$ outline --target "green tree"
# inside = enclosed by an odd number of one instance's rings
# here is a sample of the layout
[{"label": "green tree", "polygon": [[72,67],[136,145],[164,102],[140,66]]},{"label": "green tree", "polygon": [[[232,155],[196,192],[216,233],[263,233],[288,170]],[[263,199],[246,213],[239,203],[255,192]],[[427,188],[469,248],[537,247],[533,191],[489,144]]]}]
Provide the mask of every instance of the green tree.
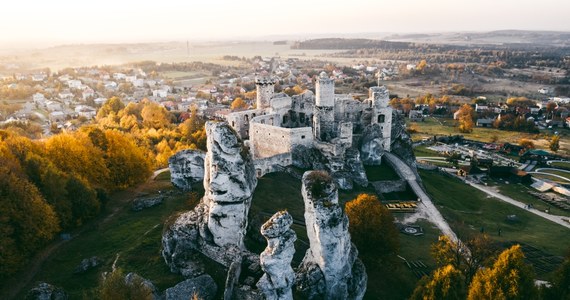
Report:
[{"label": "green tree", "polygon": [[434,271],[431,276],[425,277],[421,280],[410,298],[413,300],[443,300],[447,299],[451,300],[460,299],[464,299],[466,295],[466,288],[464,282],[464,275],[452,265],[447,265]]},{"label": "green tree", "polygon": [[567,257],[564,262],[554,274],[551,280],[551,286],[543,288],[542,293],[544,299],[559,299],[570,300],[570,257]]},{"label": "green tree", "polygon": [[44,200],[36,187],[23,177],[17,168],[17,163],[8,157],[6,152],[0,151],[0,184],[0,268],[0,279],[5,279],[15,272],[25,263],[26,259],[52,239],[59,229],[57,216],[50,205]]},{"label": "green tree", "polygon": [[559,150],[560,146],[560,136],[558,135],[554,135],[551,139],[550,144],[549,142],[549,147],[551,151],[556,152]]},{"label": "green tree", "polygon": [[353,241],[357,246],[364,260],[383,260],[395,255],[399,248],[398,231],[394,224],[394,219],[389,210],[382,205],[376,196],[368,194],[359,194],[357,198],[346,203],[345,210],[350,222],[349,230]]},{"label": "green tree", "polygon": [[534,275],[531,267],[524,262],[524,255],[519,245],[515,245],[501,253],[492,267],[479,270],[474,277],[469,288],[468,299],[472,300],[479,299],[534,299],[538,296],[536,288],[534,284]]}]

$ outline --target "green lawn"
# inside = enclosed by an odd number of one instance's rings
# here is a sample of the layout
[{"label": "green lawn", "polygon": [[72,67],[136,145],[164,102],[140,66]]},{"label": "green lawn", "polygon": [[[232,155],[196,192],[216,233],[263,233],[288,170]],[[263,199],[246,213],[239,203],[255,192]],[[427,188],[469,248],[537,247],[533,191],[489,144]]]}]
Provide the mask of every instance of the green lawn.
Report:
[{"label": "green lawn", "polygon": [[566,184],[570,183],[570,182],[563,179],[559,178],[555,176],[552,176],[548,174],[532,174],[533,177],[540,179],[544,179],[555,182],[561,184]]},{"label": "green lawn", "polygon": [[549,209],[552,214],[567,216],[570,216],[570,211],[565,211],[550,205],[529,194],[527,191],[532,191],[537,192],[537,190],[526,186],[522,184],[499,184],[497,186],[502,194],[503,194],[514,199],[525,203],[532,204],[535,209],[543,211]]},{"label": "green lawn", "polygon": [[436,151],[429,149],[425,146],[424,145],[420,145],[420,146],[415,147],[414,146],[413,151],[416,157],[444,157],[444,155]]},{"label": "green lawn", "polygon": [[550,167],[563,169],[570,170],[570,162],[552,162]]},{"label": "green lawn", "polygon": [[[123,269],[125,273],[134,272],[154,282],[160,290],[173,286],[182,280],[181,276],[171,273],[160,253],[163,224],[174,213],[188,210],[196,204],[189,201],[189,194],[185,193],[172,196],[166,199],[161,205],[136,212],[130,211],[130,203],[122,203],[126,208],[97,226],[92,226],[77,237],[63,244],[43,265],[41,270],[32,282],[45,281],[63,288],[68,292],[72,300],[88,296],[89,291],[97,286],[102,272],[111,270],[112,263],[118,257],[117,266]],[[96,256],[103,260],[103,265],[81,274],[73,274],[75,268],[84,258]],[[170,182],[159,181],[151,183],[146,191],[150,193],[160,190],[167,191],[172,189]],[[122,192],[121,195],[128,196],[128,193]],[[197,190],[202,185],[196,185]]]},{"label": "green lawn", "polygon": [[[565,178],[570,179],[570,173],[562,171],[556,170],[542,170],[539,172],[550,173],[548,174],[553,174],[564,177]],[[560,180],[559,178],[558,180]]]},{"label": "green lawn", "polygon": [[400,178],[397,174],[388,164],[384,163],[380,164],[382,165],[376,166],[365,166],[366,173],[369,180],[370,181],[395,180],[401,179]]},{"label": "green lawn", "polygon": [[[459,237],[465,239],[478,233],[483,229],[493,239],[500,242],[513,241],[524,242],[551,254],[558,255],[564,255],[569,247],[568,238],[570,230],[561,226],[546,220],[527,211],[490,197],[454,178],[446,177],[436,172],[420,171],[424,184],[434,203]],[[507,215],[516,215],[518,221],[512,222],[507,220]],[[501,237],[497,234],[501,228]]]}]

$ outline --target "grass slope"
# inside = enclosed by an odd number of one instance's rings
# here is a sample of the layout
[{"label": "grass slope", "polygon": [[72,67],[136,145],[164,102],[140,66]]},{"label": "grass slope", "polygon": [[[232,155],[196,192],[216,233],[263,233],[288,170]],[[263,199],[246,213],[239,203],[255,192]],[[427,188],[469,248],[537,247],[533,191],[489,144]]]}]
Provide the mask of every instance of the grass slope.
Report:
[{"label": "grass slope", "polygon": [[[423,182],[434,203],[459,237],[465,239],[479,232],[483,228],[490,237],[498,242],[517,241],[527,243],[546,252],[556,255],[564,255],[569,246],[567,238],[570,232],[565,228],[533,214],[525,210],[500,201],[500,200],[492,198],[454,178],[447,177],[435,172],[420,171]],[[507,220],[507,215],[517,215],[518,222],[511,222]],[[501,228],[501,237],[497,234]]]}]

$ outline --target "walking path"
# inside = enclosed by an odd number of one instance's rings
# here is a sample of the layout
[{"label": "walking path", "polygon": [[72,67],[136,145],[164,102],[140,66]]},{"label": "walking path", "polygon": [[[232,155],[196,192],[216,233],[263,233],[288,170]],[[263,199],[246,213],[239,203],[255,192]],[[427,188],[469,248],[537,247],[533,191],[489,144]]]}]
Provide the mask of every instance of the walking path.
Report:
[{"label": "walking path", "polygon": [[496,192],[491,188],[476,183],[470,182],[466,182],[470,185],[477,189],[486,193],[487,194],[500,200],[521,208],[526,210],[534,214],[570,229],[570,221],[568,217],[561,216],[548,214],[544,212],[534,209],[527,209],[527,204],[513,199],[509,197]]},{"label": "walking path", "polygon": [[447,222],[435,206],[427,194],[419,184],[416,175],[409,166],[396,156],[394,154],[386,152],[384,155],[384,159],[389,163],[402,179],[406,180],[411,188],[417,196],[421,202],[417,206],[426,214],[430,221],[436,225],[444,235],[448,236],[451,239],[458,242],[460,241]]}]

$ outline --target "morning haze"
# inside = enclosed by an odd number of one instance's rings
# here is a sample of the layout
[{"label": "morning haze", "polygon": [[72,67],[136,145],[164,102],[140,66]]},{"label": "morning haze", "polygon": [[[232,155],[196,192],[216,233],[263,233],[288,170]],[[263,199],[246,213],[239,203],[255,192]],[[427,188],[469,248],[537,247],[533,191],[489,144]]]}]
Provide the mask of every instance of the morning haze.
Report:
[{"label": "morning haze", "polygon": [[3,4],[4,15],[0,20],[0,26],[3,30],[0,40],[0,48],[12,48],[20,46],[39,46],[65,43],[146,42],[182,40],[206,40],[249,39],[275,35],[309,36],[316,34],[387,32],[419,32],[484,31],[508,29],[570,31],[567,13],[570,9],[570,2],[561,0],[531,1],[502,0],[464,1],[439,0],[373,1],[369,0],[343,1],[308,1],[294,0],[285,2],[273,1],[231,1],[225,0],[201,1],[113,1],[109,0],[95,1],[37,1],[12,1]]}]

